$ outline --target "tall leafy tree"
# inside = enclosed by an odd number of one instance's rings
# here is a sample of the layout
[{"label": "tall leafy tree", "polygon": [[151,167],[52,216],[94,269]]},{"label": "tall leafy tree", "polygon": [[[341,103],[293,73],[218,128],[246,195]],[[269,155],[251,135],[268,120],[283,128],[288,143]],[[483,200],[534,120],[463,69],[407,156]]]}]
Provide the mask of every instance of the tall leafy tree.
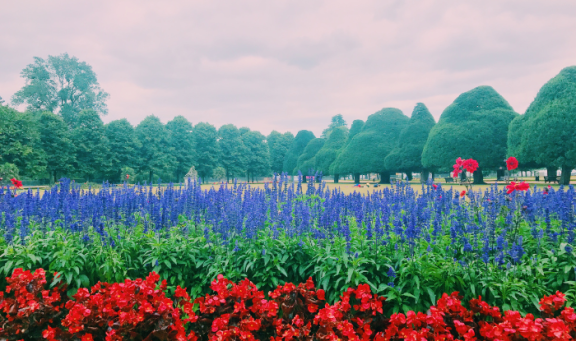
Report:
[{"label": "tall leafy tree", "polygon": [[555,173],[556,169],[560,167],[562,171],[561,184],[569,185],[571,172],[576,166],[576,135],[575,131],[576,123],[576,65],[562,69],[559,74],[550,80],[542,87],[524,115],[516,117],[512,122],[508,134],[508,155],[517,157],[520,163],[527,165],[543,165]]},{"label": "tall leafy tree", "polygon": [[109,95],[100,88],[96,75],[91,66],[75,57],[70,57],[67,53],[57,56],[48,56],[48,60],[34,56],[34,62],[26,67],[21,73],[26,82],[25,86],[14,95],[12,101],[14,105],[26,104],[29,111],[48,111],[62,115],[68,124],[74,124],[81,110],[90,109],[100,114],[107,114],[106,101]]},{"label": "tall leafy tree", "polygon": [[111,164],[109,156],[109,140],[106,138],[104,125],[98,113],[92,109],[83,110],[79,113],[75,127],[72,131],[72,141],[75,147],[76,157],[76,170],[80,176],[93,180],[98,176],[103,176],[111,171]]},{"label": "tall leafy tree", "polygon": [[397,147],[386,157],[385,161],[387,169],[396,170],[406,173],[409,180],[412,180],[412,172],[422,172],[422,179],[427,180],[428,171],[424,172],[422,164],[422,153],[431,129],[435,125],[435,121],[426,106],[422,103],[418,103],[413,111],[407,126],[401,131]]},{"label": "tall leafy tree", "polygon": [[295,174],[293,172],[297,165],[298,159],[303,152],[306,146],[311,140],[315,138],[314,134],[310,131],[306,130],[300,130],[297,134],[293,141],[291,146],[287,153],[286,153],[283,165],[283,170],[291,175]]},{"label": "tall leafy tree", "polygon": [[180,182],[184,180],[184,176],[187,172],[194,164],[195,154],[193,135],[193,126],[187,119],[182,116],[176,116],[175,118],[167,123],[166,127],[169,133],[169,143],[173,158],[175,162],[173,166],[174,171],[177,181]]},{"label": "tall leafy tree", "polygon": [[289,132],[282,134],[276,131],[272,131],[267,137],[267,141],[270,153],[271,168],[273,172],[278,174],[282,173],[283,169],[283,165],[285,157],[292,144],[294,139],[294,135]]},{"label": "tall leafy tree", "polygon": [[265,140],[265,136],[256,131],[250,131],[242,134],[242,141],[246,151],[246,163],[245,168],[248,180],[251,177],[254,182],[254,176],[268,175],[270,171],[270,154]]},{"label": "tall leafy tree", "polygon": [[386,166],[384,162],[385,158],[394,148],[397,144],[400,133],[406,126],[409,119],[399,109],[393,108],[385,108],[378,112],[369,116],[361,131],[355,135],[339,156],[339,174],[351,173],[354,174],[355,180],[358,183],[360,174],[373,173],[379,173],[382,183],[390,183],[390,170]]},{"label": "tall leafy tree", "polygon": [[443,112],[438,123],[432,128],[422,154],[422,163],[425,168],[450,171],[458,156],[464,159],[472,158],[478,161],[479,167],[474,174],[474,183],[481,184],[483,180],[482,170],[496,170],[503,166],[506,155],[507,136],[510,123],[517,115],[507,101],[490,86],[481,86],[462,94],[449,106]]},{"label": "tall leafy tree", "polygon": [[220,159],[219,162],[225,171],[225,177],[228,182],[231,178],[236,177],[244,171],[246,163],[246,149],[244,145],[240,131],[234,124],[228,124],[220,127],[218,131],[218,142]]},{"label": "tall leafy tree", "polygon": [[137,125],[135,129],[136,136],[140,144],[138,153],[139,157],[139,163],[138,168],[141,173],[148,173],[148,181],[152,183],[154,174],[165,173],[173,171],[173,166],[175,162],[170,145],[170,138],[168,130],[158,117],[150,115]]},{"label": "tall leafy tree", "polygon": [[[332,163],[329,170],[331,174],[335,174],[335,181],[338,181],[341,174],[346,174],[344,173],[340,173],[340,163],[344,160],[339,157],[342,151],[349,145],[351,141],[362,129],[364,125],[364,121],[360,120],[354,120],[349,131],[345,144],[341,147],[337,154],[336,159]],[[359,173],[355,178],[359,183]]]},{"label": "tall leafy tree", "polygon": [[20,175],[33,176],[43,173],[46,169],[45,156],[40,144],[40,136],[36,120],[29,114],[19,112],[12,108],[0,105],[0,162],[14,164],[19,170]]},{"label": "tall leafy tree", "polygon": [[125,181],[122,177],[123,168],[136,168],[139,164],[139,153],[142,147],[136,136],[135,128],[125,119],[111,121],[105,125],[105,130],[106,136],[109,142],[109,146],[110,178],[114,181]]},{"label": "tall leafy tree", "polygon": [[336,114],[338,115],[333,116],[330,123],[329,127],[325,129],[322,133],[321,138],[328,138],[330,133],[335,129],[341,127],[347,127],[347,123],[346,122],[341,114]]},{"label": "tall leafy tree", "polygon": [[310,141],[306,146],[303,152],[298,159],[297,167],[293,170],[293,174],[297,174],[299,170],[304,176],[304,180],[311,171],[316,171],[315,166],[315,157],[318,152],[323,146],[326,140],[322,138],[315,138]]},{"label": "tall leafy tree", "polygon": [[218,134],[216,128],[212,125],[208,123],[200,122],[193,128],[194,142],[194,148],[196,152],[195,168],[200,178],[204,180],[211,176],[214,169],[218,166],[219,152],[217,141]]},{"label": "tall leafy tree", "polygon": [[48,172],[51,183],[70,173],[74,170],[75,158],[75,148],[71,138],[71,133],[68,126],[60,116],[49,112],[44,112],[40,115],[39,122],[40,144],[46,158],[46,171]]},{"label": "tall leafy tree", "polygon": [[331,170],[331,166],[337,158],[338,154],[346,142],[348,135],[348,129],[343,126],[332,129],[326,142],[318,152],[315,157],[315,169],[322,172],[323,175],[334,175],[334,182],[339,183],[339,174],[332,174]]}]

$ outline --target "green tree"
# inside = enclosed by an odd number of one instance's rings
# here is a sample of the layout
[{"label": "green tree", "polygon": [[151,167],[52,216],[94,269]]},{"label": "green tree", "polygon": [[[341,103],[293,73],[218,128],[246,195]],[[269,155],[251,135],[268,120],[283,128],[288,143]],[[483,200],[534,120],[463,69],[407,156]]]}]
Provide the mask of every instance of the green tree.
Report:
[{"label": "green tree", "polygon": [[331,166],[337,158],[338,154],[346,142],[348,135],[348,128],[341,126],[332,130],[328,138],[322,147],[315,156],[315,169],[322,172],[323,175],[334,175],[334,182],[339,183],[339,174],[332,174]]},{"label": "green tree", "polygon": [[217,141],[218,134],[215,127],[208,123],[200,122],[193,128],[194,142],[194,148],[196,152],[195,168],[199,176],[203,180],[205,180],[212,175],[213,169],[218,166],[219,152]]},{"label": "green tree", "polygon": [[555,172],[559,166],[562,171],[561,184],[569,185],[571,172],[576,166],[576,135],[575,131],[576,123],[576,65],[562,69],[560,73],[550,80],[542,87],[524,115],[515,118],[510,127],[508,138],[509,155],[517,157],[520,163],[531,165],[543,165]]},{"label": "green tree", "polygon": [[109,142],[105,134],[105,127],[98,113],[93,110],[87,109],[80,112],[77,118],[76,125],[71,134],[71,140],[75,147],[76,170],[79,175],[89,180],[109,173],[111,169],[111,164],[109,156]]},{"label": "green tree", "polygon": [[226,178],[226,171],[223,167],[219,166],[213,170],[213,174],[212,177],[219,182]]},{"label": "green tree", "polygon": [[329,127],[325,129],[322,133],[321,138],[328,138],[330,133],[335,129],[341,127],[347,127],[347,123],[346,122],[341,114],[336,114],[338,115],[333,116],[330,123]]},{"label": "green tree", "polygon": [[11,163],[3,163],[5,164],[0,164],[0,186],[12,186],[12,184],[10,180],[13,178],[19,179],[19,171],[17,166]]},{"label": "green tree", "polygon": [[150,115],[138,124],[135,129],[136,137],[140,143],[140,147],[137,153],[139,157],[139,163],[138,168],[140,172],[148,175],[148,182],[152,183],[154,179],[154,174],[165,173],[173,171],[173,166],[175,162],[170,145],[170,138],[168,129],[162,123],[158,117]]},{"label": "green tree", "polygon": [[462,94],[449,106],[443,112],[438,123],[432,128],[422,154],[422,163],[424,167],[429,169],[450,171],[457,158],[461,157],[465,159],[472,158],[478,161],[479,167],[474,174],[474,183],[479,184],[483,183],[482,170],[496,170],[503,166],[506,155],[506,146],[509,124],[517,115],[505,99],[490,86],[481,86]]},{"label": "green tree", "polygon": [[[105,131],[109,144],[110,180],[117,181],[124,181],[125,179],[122,175],[124,168],[133,168],[139,165],[139,153],[142,146],[138,140],[134,127],[125,119],[111,121],[105,125]],[[135,177],[134,172],[130,176]]]},{"label": "green tree", "polygon": [[254,182],[254,176],[260,176],[269,174],[270,170],[270,157],[268,147],[265,141],[265,136],[256,131],[250,131],[242,134],[242,141],[246,151],[246,161],[245,168],[248,180],[251,177]]},{"label": "green tree", "polygon": [[166,127],[169,133],[169,140],[170,150],[175,161],[173,167],[177,182],[184,181],[184,176],[190,168],[194,165],[195,154],[193,134],[193,126],[187,119],[182,116],[176,116],[175,118],[167,123]]},{"label": "green tree", "polygon": [[62,115],[67,123],[74,124],[80,111],[87,109],[91,109],[101,114],[107,114],[106,101],[109,95],[100,88],[96,75],[90,65],[64,53],[59,56],[49,56],[47,60],[34,56],[34,63],[28,65],[21,73],[26,82],[25,86],[14,95],[12,101],[14,105],[26,104],[29,111],[48,111]]},{"label": "green tree", "polygon": [[283,170],[283,165],[286,155],[292,144],[294,139],[294,135],[289,132],[282,134],[276,131],[272,131],[267,137],[267,141],[270,152],[271,166],[272,172],[280,174]]},{"label": "green tree", "polygon": [[400,133],[406,126],[409,120],[399,109],[393,108],[385,108],[378,112],[369,116],[361,131],[353,137],[345,148],[338,157],[338,169],[336,170],[340,174],[350,173],[354,174],[355,181],[359,183],[359,175],[369,173],[380,173],[381,183],[390,183],[390,171],[385,165],[384,161],[386,157],[394,148],[397,144]]},{"label": "green tree", "polygon": [[422,153],[430,132],[435,123],[434,119],[427,108],[423,103],[418,103],[413,111],[407,126],[401,132],[399,138],[397,147],[387,156],[385,160],[386,168],[392,170],[398,170],[406,173],[409,180],[412,180],[412,172],[422,172],[422,179],[427,180],[428,171],[424,171],[422,164]]},{"label": "green tree", "polygon": [[244,171],[246,162],[246,149],[243,143],[242,137],[238,128],[232,124],[228,124],[220,127],[218,131],[218,145],[220,153],[220,158],[219,163],[224,169],[227,182],[232,178],[236,177]]},{"label": "green tree", "polygon": [[5,163],[10,163],[16,165],[20,172],[20,175],[29,176],[35,176],[44,172],[46,168],[45,156],[40,144],[40,136],[38,126],[38,122],[30,115],[5,106],[0,106],[0,160]]},{"label": "green tree", "polygon": [[288,173],[290,175],[295,175],[291,172],[297,167],[298,159],[303,152],[306,146],[311,140],[315,138],[314,134],[310,131],[306,130],[300,130],[297,134],[293,141],[291,146],[285,156],[283,166],[283,171]]},{"label": "green tree", "polygon": [[52,183],[64,176],[71,173],[74,169],[75,159],[75,148],[71,138],[71,133],[68,126],[61,117],[50,112],[43,112],[39,119],[40,144],[46,159],[46,169]]},{"label": "green tree", "polygon": [[310,171],[316,171],[315,166],[316,163],[315,158],[316,155],[324,145],[326,140],[322,138],[314,138],[307,144],[303,152],[298,159],[297,165],[293,171],[293,174],[297,174],[299,170],[304,176],[304,180],[305,180]]},{"label": "green tree", "polygon": [[[364,121],[360,120],[354,120],[349,131],[346,142],[342,148],[338,151],[336,159],[331,165],[329,170],[331,174],[338,175],[338,179],[341,174],[340,171],[340,163],[343,159],[338,157],[344,149],[348,146],[351,141],[362,129],[364,125]],[[355,178],[359,179],[359,173]]]}]

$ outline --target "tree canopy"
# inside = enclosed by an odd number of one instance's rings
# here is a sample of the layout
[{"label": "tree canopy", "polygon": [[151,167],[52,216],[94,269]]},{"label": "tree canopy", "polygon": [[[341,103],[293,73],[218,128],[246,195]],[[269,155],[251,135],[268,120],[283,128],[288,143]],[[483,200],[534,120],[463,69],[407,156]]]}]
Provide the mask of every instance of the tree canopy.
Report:
[{"label": "tree canopy", "polygon": [[396,170],[404,172],[414,172],[423,170],[421,161],[422,153],[430,132],[435,123],[434,119],[427,108],[423,103],[417,103],[408,122],[408,124],[400,133],[397,146],[385,159],[386,168],[390,170]]},{"label": "tree canopy", "polygon": [[438,122],[431,130],[422,155],[422,163],[425,168],[449,171],[458,157],[465,159],[472,158],[478,161],[481,168],[475,172],[475,183],[482,182],[482,169],[497,169],[503,166],[506,155],[506,144],[509,124],[517,115],[507,101],[490,86],[480,86],[458,96],[454,102],[444,110]]},{"label": "tree canopy", "polygon": [[[387,155],[396,147],[400,133],[406,126],[409,120],[399,109],[393,108],[385,108],[369,116],[361,131],[353,137],[338,157],[338,169],[333,170],[339,174],[354,173],[381,173],[382,177],[387,177],[383,173],[389,171],[384,162]],[[386,183],[386,178],[381,180]]]},{"label": "tree canopy", "polygon": [[177,116],[165,125],[169,133],[169,142],[170,150],[175,161],[173,167],[176,177],[176,181],[180,182],[184,181],[184,176],[194,163],[195,154],[193,137],[192,133],[193,127],[191,123],[183,116]]},{"label": "tree canopy", "polygon": [[103,176],[111,171],[111,165],[109,151],[109,142],[105,134],[105,130],[103,122],[97,112],[93,110],[87,109],[81,111],[77,118],[75,127],[72,131],[71,138],[75,148],[75,153],[76,165],[75,169],[78,174],[89,179],[94,179],[98,176]]},{"label": "tree canopy", "polygon": [[252,180],[254,176],[268,175],[270,169],[270,158],[268,148],[268,146],[265,141],[265,136],[256,131],[248,131],[242,135],[242,142],[246,149],[246,164],[245,166],[247,177],[252,176]]},{"label": "tree canopy", "polygon": [[136,135],[141,144],[139,151],[139,171],[143,173],[148,173],[148,181],[151,182],[154,180],[153,175],[166,172],[172,170],[175,160],[172,154],[169,139],[169,132],[157,116],[151,115],[145,118],[135,129]]},{"label": "tree canopy", "polygon": [[337,157],[341,149],[345,145],[348,135],[348,129],[343,126],[338,127],[331,131],[328,138],[322,147],[318,152],[315,157],[315,169],[322,172],[323,175],[328,175],[332,174],[330,167]]},{"label": "tree canopy", "polygon": [[218,142],[220,153],[220,159],[219,161],[225,172],[225,177],[227,181],[232,177],[237,177],[241,175],[245,168],[246,162],[246,152],[240,131],[234,124],[228,124],[220,127],[218,131]]},{"label": "tree canopy", "polygon": [[40,144],[46,159],[46,170],[50,177],[51,182],[58,180],[62,175],[71,173],[74,169],[75,159],[75,149],[68,126],[60,116],[49,112],[43,112],[39,119]]},{"label": "tree canopy", "polygon": [[109,145],[109,160],[111,164],[111,170],[110,179],[116,181],[123,181],[122,174],[122,170],[127,167],[134,168],[138,166],[139,162],[139,154],[138,152],[142,146],[138,139],[137,139],[134,127],[125,119],[111,121],[105,125],[105,130]]},{"label": "tree canopy", "polygon": [[194,142],[194,147],[196,154],[195,167],[201,180],[208,180],[206,179],[212,175],[212,170],[218,166],[219,152],[217,141],[218,134],[215,127],[208,123],[200,122],[193,128]]},{"label": "tree canopy", "polygon": [[347,123],[346,122],[341,114],[337,114],[331,118],[331,122],[328,128],[324,129],[322,133],[321,138],[328,138],[330,133],[335,129],[341,127],[347,127]]},{"label": "tree canopy", "polygon": [[508,136],[508,155],[517,157],[521,164],[533,164],[546,166],[561,167],[563,176],[562,183],[568,184],[570,171],[576,167],[576,135],[575,131],[576,123],[576,65],[562,69],[559,74],[550,80],[542,87],[524,115],[515,118],[511,124]]},{"label": "tree canopy", "polygon": [[318,152],[323,146],[326,140],[322,138],[314,138],[307,144],[303,152],[298,159],[297,165],[293,171],[293,174],[297,174],[299,170],[304,176],[308,175],[309,171],[315,170],[315,157]]},{"label": "tree canopy", "polygon": [[292,143],[292,144],[285,157],[283,167],[284,172],[286,172],[291,175],[293,175],[292,171],[297,167],[298,159],[303,152],[306,146],[311,140],[315,138],[314,134],[310,131],[306,130],[300,130],[297,134]]},{"label": "tree canopy", "polygon": [[294,139],[294,135],[289,132],[282,134],[276,131],[272,131],[268,136],[267,139],[270,155],[271,169],[273,173],[282,174],[285,157],[292,144]]}]

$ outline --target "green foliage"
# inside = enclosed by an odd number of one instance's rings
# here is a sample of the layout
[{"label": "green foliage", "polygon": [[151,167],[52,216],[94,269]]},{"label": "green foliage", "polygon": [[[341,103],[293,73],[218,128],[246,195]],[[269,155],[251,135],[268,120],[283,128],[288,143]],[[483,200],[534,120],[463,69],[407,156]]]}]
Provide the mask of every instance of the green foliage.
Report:
[{"label": "green foliage", "polygon": [[141,173],[148,174],[147,182],[152,182],[154,173],[170,172],[174,170],[173,166],[176,161],[171,152],[169,131],[161,122],[159,118],[153,115],[149,115],[135,128],[136,137],[140,143],[140,147],[138,153],[139,157],[139,163],[138,168]]},{"label": "green foliage", "polygon": [[46,170],[50,176],[51,181],[56,181],[62,177],[72,172],[75,161],[75,148],[72,142],[71,135],[68,126],[60,116],[49,112],[43,112],[39,119],[40,144],[46,159]]},{"label": "green foliage", "polygon": [[336,158],[330,166],[329,170],[330,174],[334,174],[335,175],[340,174],[340,164],[343,159],[338,157],[341,153],[349,144],[355,135],[356,136],[361,131],[364,125],[364,121],[360,120],[354,120],[350,129],[345,143],[340,149],[337,154]]},{"label": "green foliage", "polygon": [[297,134],[292,143],[292,144],[285,157],[283,165],[283,171],[288,173],[289,175],[293,175],[293,170],[297,167],[298,163],[298,159],[303,152],[305,148],[310,141],[315,138],[314,134],[307,130],[300,130]]},{"label": "green foliage", "polygon": [[247,175],[256,176],[267,175],[270,171],[270,157],[268,147],[265,141],[265,136],[256,131],[249,131],[241,135],[242,141],[245,148],[245,159],[246,161],[245,168]]},{"label": "green foliage", "polygon": [[[124,182],[130,183],[131,184],[135,183],[136,175],[136,173],[134,169],[129,167],[123,167],[121,170],[121,174],[120,179]],[[129,176],[127,180],[127,175]]]},{"label": "green foliage", "polygon": [[310,170],[315,170],[315,157],[318,152],[324,145],[326,140],[323,138],[315,138],[308,143],[300,157],[298,159],[297,167],[293,170],[293,174],[297,174],[299,170],[304,176],[308,175]]},{"label": "green foliage", "polygon": [[407,126],[401,132],[399,138],[397,147],[387,156],[385,160],[386,168],[390,170],[396,170],[405,172],[422,171],[422,166],[421,159],[423,150],[429,135],[430,131],[435,124],[434,119],[427,108],[423,103],[418,103],[413,111]]},{"label": "green foliage", "polygon": [[228,124],[220,127],[218,131],[218,143],[220,154],[219,162],[225,170],[225,177],[228,181],[231,178],[237,177],[244,171],[247,160],[247,151],[244,145],[240,131],[234,124]]},{"label": "green foliage", "polygon": [[222,180],[226,179],[226,171],[223,167],[219,166],[214,169],[213,172],[212,178],[218,181],[222,181]]},{"label": "green foliage", "polygon": [[211,176],[214,168],[217,167],[219,155],[219,151],[217,143],[217,137],[218,135],[215,127],[208,123],[200,122],[193,128],[194,144],[194,148],[196,152],[195,168],[198,173],[199,177],[203,180]]},{"label": "green foliage", "polygon": [[0,105],[0,161],[15,164],[23,175],[33,176],[44,172],[46,168],[45,155],[40,147],[41,143],[37,123],[31,115],[26,113],[21,113],[14,109]]},{"label": "green foliage", "polygon": [[563,69],[560,73],[549,81],[542,87],[524,115],[515,118],[511,124],[508,139],[509,156],[516,156],[521,164],[534,164],[542,166],[554,166],[558,167],[567,166],[571,168],[576,167],[576,135],[574,129],[576,125],[576,66],[572,66]]},{"label": "green foliage", "polygon": [[443,112],[438,123],[431,130],[422,155],[422,162],[423,166],[430,169],[449,170],[459,156],[465,159],[472,158],[478,161],[482,169],[497,169],[503,166],[506,155],[506,143],[509,124],[517,115],[505,99],[490,86],[481,86],[462,94],[449,106]]},{"label": "green foliage", "polygon": [[322,133],[321,138],[327,139],[332,131],[336,129],[336,128],[343,127],[347,128],[347,124],[342,115],[340,114],[336,114],[338,115],[333,116],[330,123],[329,127],[325,129]]},{"label": "green foliage", "polygon": [[315,164],[314,169],[322,172],[323,175],[328,175],[332,174],[330,168],[330,167],[335,160],[342,147],[344,146],[348,137],[348,129],[342,126],[332,130],[326,142],[318,152],[315,157]]},{"label": "green foliage", "polygon": [[272,172],[280,174],[283,170],[283,166],[286,154],[287,154],[294,140],[294,135],[289,132],[282,134],[276,131],[272,131],[267,137],[267,141],[270,153],[271,166]]},{"label": "green foliage", "polygon": [[0,180],[0,186],[12,186],[10,179],[14,178],[19,179],[19,171],[16,165],[15,165],[11,163],[3,163],[5,164],[0,164]]},{"label": "green foliage", "polygon": [[[105,130],[109,145],[109,159],[111,171],[109,175],[111,180],[116,181],[125,181],[125,173],[122,171],[126,168],[133,168],[139,166],[139,160],[138,153],[142,147],[141,143],[137,139],[134,127],[125,119],[112,121],[105,125]],[[135,174],[133,170],[131,174],[134,178]]]},{"label": "green foliage", "polygon": [[337,161],[338,169],[334,169],[334,172],[339,174],[354,173],[368,173],[373,172],[378,173],[387,171],[384,161],[387,155],[396,147],[400,133],[406,126],[409,120],[399,109],[393,108],[385,108],[378,112],[369,116],[361,131],[353,137],[338,157]]},{"label": "green foliage", "polygon": [[173,168],[177,182],[184,182],[184,176],[193,164],[195,156],[194,143],[192,132],[193,128],[192,124],[187,119],[182,116],[176,116],[175,118],[167,123],[166,127],[169,133],[169,140],[168,138],[171,153],[174,160]]},{"label": "green foliage", "polygon": [[109,142],[105,134],[105,127],[100,117],[96,111],[92,110],[83,110],[78,115],[75,127],[71,134],[71,139],[75,147],[76,171],[81,176],[93,179],[97,176],[110,172],[111,168],[111,164],[109,156]]},{"label": "green foliage", "polygon": [[59,56],[48,56],[47,60],[34,56],[34,63],[28,65],[21,73],[21,77],[25,79],[26,85],[14,95],[12,101],[14,105],[26,104],[29,111],[48,111],[61,114],[68,124],[75,124],[78,114],[85,109],[91,109],[101,114],[107,114],[106,101],[109,95],[100,88],[95,74],[90,65],[64,53]]}]

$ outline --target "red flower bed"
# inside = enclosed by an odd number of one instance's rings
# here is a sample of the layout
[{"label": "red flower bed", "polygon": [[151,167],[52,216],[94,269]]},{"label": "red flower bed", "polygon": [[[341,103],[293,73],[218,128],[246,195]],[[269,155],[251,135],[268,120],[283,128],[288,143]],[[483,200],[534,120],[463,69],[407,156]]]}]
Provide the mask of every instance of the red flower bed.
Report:
[{"label": "red flower bed", "polygon": [[458,293],[444,294],[427,313],[418,312],[398,313],[389,317],[383,315],[384,298],[372,293],[367,284],[348,289],[333,306],[326,303],[324,290],[315,288],[311,279],[297,286],[289,282],[268,294],[269,299],[247,279],[237,284],[220,275],[210,286],[216,293],[192,300],[184,288],[177,287],[172,299],[168,297],[166,281],[159,282],[159,276],[152,272],[146,279],[126,280],[122,283],[98,283],[89,290],[82,288],[70,299],[62,286],[47,290],[44,270],[40,269],[33,273],[17,268],[9,279],[5,292],[0,292],[0,340],[180,340],[271,340],[402,340],[413,341],[436,340],[480,340],[511,341],[570,340],[576,337],[576,315],[572,308],[564,307],[565,299],[562,293],[546,296],[540,302],[541,316],[537,318],[531,314],[523,316],[517,311],[501,312],[499,308],[490,306],[480,298],[471,300],[468,308],[463,306]]}]

